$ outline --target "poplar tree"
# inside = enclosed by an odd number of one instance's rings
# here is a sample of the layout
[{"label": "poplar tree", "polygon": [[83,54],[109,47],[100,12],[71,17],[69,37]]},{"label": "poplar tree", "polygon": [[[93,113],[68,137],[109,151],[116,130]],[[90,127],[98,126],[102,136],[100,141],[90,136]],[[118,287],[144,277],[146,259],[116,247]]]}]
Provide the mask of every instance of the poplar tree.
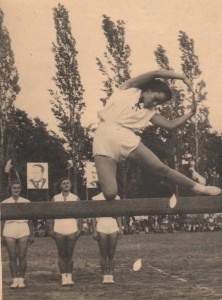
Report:
[{"label": "poplar tree", "polygon": [[4,25],[3,26],[4,14],[0,8],[0,179],[0,193],[3,192],[4,186],[4,168],[6,164],[7,160],[11,158],[9,152],[10,146],[6,142],[6,138],[5,134],[7,129],[9,129],[10,125],[10,112],[13,107],[16,97],[20,90],[18,83],[19,79],[19,75],[16,66],[15,68],[15,63],[13,51],[11,45],[11,40],[8,31]]},{"label": "poplar tree", "polygon": [[105,105],[107,101],[113,93],[113,88],[117,87],[130,78],[130,68],[131,64],[129,59],[131,52],[129,45],[125,42],[125,22],[122,20],[117,20],[115,24],[107,15],[103,15],[102,26],[103,31],[106,38],[106,50],[104,53],[105,62],[98,58],[96,58],[97,63],[98,67],[104,78],[102,90],[105,92],[105,96],[100,99],[103,103]]},{"label": "poplar tree", "polygon": [[179,47],[181,51],[181,62],[182,69],[184,73],[187,77],[193,84],[194,89],[195,93],[195,98],[198,104],[197,112],[194,118],[194,125],[190,123],[189,135],[188,139],[191,146],[190,152],[192,152],[193,162],[197,171],[202,173],[206,171],[207,161],[206,151],[207,135],[211,126],[209,122],[209,109],[205,106],[204,102],[207,96],[205,80],[201,79],[202,72],[200,68],[199,57],[196,55],[194,46],[195,44],[193,39],[189,38],[185,32],[181,31],[180,30],[178,39],[179,43]]},{"label": "poplar tree", "polygon": [[[96,59],[99,70],[102,74],[104,79],[102,91],[103,90],[105,95],[100,99],[105,106],[107,101],[113,93],[113,89],[120,86],[124,82],[130,78],[130,68],[131,64],[129,59],[131,52],[129,45],[125,42],[125,22],[122,20],[113,21],[107,16],[103,14],[102,27],[103,31],[106,38],[106,50],[104,53],[104,61],[97,57]],[[119,186],[122,186],[122,190],[123,198],[126,198],[127,188],[127,175],[129,168],[129,164],[125,162],[121,162],[119,166],[118,178]]]},{"label": "poplar tree", "polygon": [[89,132],[90,128],[84,128],[81,124],[81,117],[85,108],[85,104],[83,96],[84,91],[80,76],[77,58],[78,52],[76,49],[76,41],[72,35],[68,12],[66,8],[59,3],[57,7],[53,9],[54,21],[56,32],[56,41],[53,45],[52,51],[55,59],[56,73],[53,79],[57,87],[57,90],[49,90],[53,98],[51,102],[53,106],[52,109],[54,115],[59,121],[59,126],[63,133],[69,148],[70,158],[72,160],[73,174],[73,183],[74,193],[77,193],[78,174],[83,175],[84,161],[87,155],[86,150],[90,141],[89,136]]},{"label": "poplar tree", "polygon": [[[154,127],[159,138],[165,143],[164,158],[167,164],[173,168],[177,170],[181,170],[181,160],[183,153],[184,149],[184,145],[181,145],[181,135],[182,129],[177,129],[170,131],[160,128]],[[183,114],[185,110],[183,104],[182,94],[182,90],[177,87],[177,82],[174,80],[167,80],[167,83],[172,90],[173,98],[171,101],[164,104],[159,108],[161,115],[163,115],[169,119],[174,119],[179,117]],[[169,60],[167,56],[166,51],[162,45],[158,45],[156,51],[154,52],[157,64],[159,65],[161,69],[169,70],[173,70],[173,68],[170,64]],[[176,188],[176,192],[178,195],[178,185]]]}]

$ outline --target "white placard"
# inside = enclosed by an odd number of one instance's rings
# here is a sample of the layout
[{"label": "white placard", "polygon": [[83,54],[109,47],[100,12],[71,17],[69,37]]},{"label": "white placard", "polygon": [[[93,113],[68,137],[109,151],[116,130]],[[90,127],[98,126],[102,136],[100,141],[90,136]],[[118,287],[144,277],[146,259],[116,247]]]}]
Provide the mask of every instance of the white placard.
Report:
[{"label": "white placard", "polygon": [[44,163],[40,162],[41,163],[36,162],[34,163],[27,163],[27,188],[30,189],[48,189],[48,163]]}]

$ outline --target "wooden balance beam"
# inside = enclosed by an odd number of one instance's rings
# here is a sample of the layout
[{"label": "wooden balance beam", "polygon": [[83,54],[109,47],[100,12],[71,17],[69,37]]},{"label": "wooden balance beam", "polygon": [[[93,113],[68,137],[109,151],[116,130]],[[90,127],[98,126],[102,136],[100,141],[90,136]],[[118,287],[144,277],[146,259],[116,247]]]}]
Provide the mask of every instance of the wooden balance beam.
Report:
[{"label": "wooden balance beam", "polygon": [[90,201],[67,202],[38,202],[11,204],[1,204],[1,220],[38,219],[71,218],[107,217],[128,216],[153,215],[178,214],[190,214],[213,213],[222,213],[222,196],[197,196],[195,197],[178,197],[176,206],[174,208],[170,208],[169,202],[171,198],[147,198],[129,199],[118,201]]}]

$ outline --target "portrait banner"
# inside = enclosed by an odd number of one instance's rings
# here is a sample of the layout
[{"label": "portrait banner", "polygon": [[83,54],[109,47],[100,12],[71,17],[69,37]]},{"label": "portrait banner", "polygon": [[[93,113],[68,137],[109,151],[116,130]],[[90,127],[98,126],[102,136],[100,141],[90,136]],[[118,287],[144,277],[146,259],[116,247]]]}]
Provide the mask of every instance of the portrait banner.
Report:
[{"label": "portrait banner", "polygon": [[36,162],[34,163],[27,163],[27,189],[48,189],[48,163],[44,163],[40,162],[41,163]]}]

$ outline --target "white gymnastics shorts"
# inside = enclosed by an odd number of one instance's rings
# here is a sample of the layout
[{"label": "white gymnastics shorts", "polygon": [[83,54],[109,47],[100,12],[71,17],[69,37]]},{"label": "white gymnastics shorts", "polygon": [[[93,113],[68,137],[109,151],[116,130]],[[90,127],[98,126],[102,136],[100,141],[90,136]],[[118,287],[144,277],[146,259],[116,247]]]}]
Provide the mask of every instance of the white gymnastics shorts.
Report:
[{"label": "white gymnastics shorts", "polygon": [[78,230],[77,222],[76,220],[72,218],[73,219],[55,219],[54,222],[54,232],[57,233],[64,235],[69,235],[77,232]]},{"label": "white gymnastics shorts", "polygon": [[136,135],[132,130],[124,127],[116,123],[111,123],[101,122],[96,131],[93,142],[93,155],[100,155],[109,157],[114,159],[117,161],[125,160],[129,155],[132,151],[136,149],[140,142],[140,137]]},{"label": "white gymnastics shorts", "polygon": [[97,218],[97,220],[96,231],[99,232],[107,234],[111,234],[116,232],[119,231],[119,227],[118,227],[116,219],[109,217],[108,217]]},{"label": "white gymnastics shorts", "polygon": [[8,237],[12,238],[17,239],[30,235],[30,230],[27,222],[9,222],[11,223],[7,223],[4,225],[3,234],[4,237]]}]

